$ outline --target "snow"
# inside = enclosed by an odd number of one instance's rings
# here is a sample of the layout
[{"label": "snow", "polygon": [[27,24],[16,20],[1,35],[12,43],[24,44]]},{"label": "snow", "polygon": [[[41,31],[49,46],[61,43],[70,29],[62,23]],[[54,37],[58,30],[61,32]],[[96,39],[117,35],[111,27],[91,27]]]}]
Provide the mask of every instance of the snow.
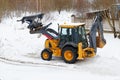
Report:
[{"label": "snow", "polygon": [[[29,34],[29,31],[26,26],[28,25],[26,24],[21,24],[20,22],[16,22],[16,20],[20,19],[22,17],[13,17],[12,19],[8,18],[3,19],[3,20],[0,24],[0,80],[48,80],[96,80],[120,80],[120,57],[119,59],[120,53],[119,49],[120,41],[120,40],[116,38],[115,40],[113,34],[109,34],[105,33],[105,38],[107,41],[107,43],[104,48],[96,50],[98,51],[96,56],[92,58],[88,58],[84,60],[78,61],[74,64],[66,64],[61,58],[57,58],[53,57],[54,58],[50,61],[45,61],[40,58],[40,53],[44,47],[44,42],[46,38],[45,36],[41,36],[38,34]],[[62,11],[60,16],[57,12],[50,13],[45,15],[44,19],[41,21],[45,24],[49,24],[47,23],[51,22],[53,23],[50,27],[56,30],[57,30],[57,24],[66,23],[72,22],[71,21],[70,16],[75,12],[70,12]]]},{"label": "snow", "polygon": [[[109,78],[109,76],[105,76],[99,77],[99,75],[94,74],[86,72],[81,71],[83,72],[81,72],[76,70],[71,70],[63,69],[55,67],[50,67],[42,66],[38,67],[26,66],[22,66],[14,65],[14,67],[13,69],[13,65],[12,65],[1,63],[1,65],[5,65],[0,67],[6,71],[1,70],[1,74],[2,72],[1,77],[2,75],[1,80],[17,80],[15,79],[20,80],[57,80],[55,79],[60,80],[81,80],[79,79],[86,80],[90,80],[88,79],[97,80],[113,80],[114,78],[110,76]],[[116,79],[117,80],[117,76]]]}]

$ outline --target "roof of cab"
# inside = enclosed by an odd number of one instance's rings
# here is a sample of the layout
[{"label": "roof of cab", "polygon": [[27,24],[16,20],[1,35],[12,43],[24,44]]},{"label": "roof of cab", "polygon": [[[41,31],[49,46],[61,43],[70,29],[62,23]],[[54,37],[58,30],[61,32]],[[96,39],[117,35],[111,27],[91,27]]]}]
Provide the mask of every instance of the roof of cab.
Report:
[{"label": "roof of cab", "polygon": [[60,24],[59,26],[63,28],[72,28],[79,27],[83,25],[85,25],[85,23],[66,23],[64,24]]}]

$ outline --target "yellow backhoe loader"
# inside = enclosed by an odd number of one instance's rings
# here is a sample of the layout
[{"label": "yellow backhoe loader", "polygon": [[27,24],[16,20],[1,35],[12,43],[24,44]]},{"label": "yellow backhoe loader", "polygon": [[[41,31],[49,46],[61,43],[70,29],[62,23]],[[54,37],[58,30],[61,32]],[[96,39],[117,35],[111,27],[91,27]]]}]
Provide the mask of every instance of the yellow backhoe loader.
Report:
[{"label": "yellow backhoe loader", "polygon": [[[49,39],[46,39],[45,44],[45,46],[42,52],[41,53],[41,58],[44,60],[48,60],[48,61],[52,59],[52,56],[58,57],[62,57],[63,60],[67,63],[74,63],[77,61],[75,60],[83,59],[87,57],[91,57],[95,56],[97,51],[96,52],[96,47],[98,47],[102,48],[106,43],[106,42],[103,36],[103,31],[101,30],[103,30],[101,26],[101,18],[100,16],[96,16],[96,18],[88,35],[86,33],[85,27],[85,23],[73,23],[59,24],[58,27],[58,32],[57,32],[54,30],[47,27],[50,25],[51,25],[51,23],[46,26],[42,27],[40,25],[40,28],[37,27],[37,28],[33,26],[34,27],[31,27],[35,29],[30,29],[30,32],[31,34],[40,33],[46,36]],[[96,33],[98,30],[98,35],[96,38]]]}]

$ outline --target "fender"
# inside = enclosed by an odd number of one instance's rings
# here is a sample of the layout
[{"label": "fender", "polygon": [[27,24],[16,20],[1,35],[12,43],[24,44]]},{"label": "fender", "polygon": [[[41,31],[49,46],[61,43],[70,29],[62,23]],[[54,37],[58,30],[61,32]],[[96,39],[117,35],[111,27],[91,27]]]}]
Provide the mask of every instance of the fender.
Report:
[{"label": "fender", "polygon": [[51,53],[53,52],[48,48],[43,49],[46,50],[50,52]]},{"label": "fender", "polygon": [[78,45],[72,42],[69,42],[65,43],[62,47],[62,49],[66,47],[67,46],[71,46],[75,48],[79,47],[78,46]]}]

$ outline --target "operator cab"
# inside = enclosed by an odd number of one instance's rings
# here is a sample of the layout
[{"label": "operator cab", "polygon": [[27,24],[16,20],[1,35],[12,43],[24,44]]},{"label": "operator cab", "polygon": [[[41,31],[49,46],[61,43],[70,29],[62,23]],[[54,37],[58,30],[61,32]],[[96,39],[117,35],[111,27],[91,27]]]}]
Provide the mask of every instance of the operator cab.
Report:
[{"label": "operator cab", "polygon": [[59,25],[59,30],[60,44],[63,45],[66,43],[79,44],[77,43],[82,42],[83,46],[83,48],[89,47],[88,46],[86,35],[85,26],[84,28],[85,24],[86,23],[71,23],[69,24],[65,24]]}]

